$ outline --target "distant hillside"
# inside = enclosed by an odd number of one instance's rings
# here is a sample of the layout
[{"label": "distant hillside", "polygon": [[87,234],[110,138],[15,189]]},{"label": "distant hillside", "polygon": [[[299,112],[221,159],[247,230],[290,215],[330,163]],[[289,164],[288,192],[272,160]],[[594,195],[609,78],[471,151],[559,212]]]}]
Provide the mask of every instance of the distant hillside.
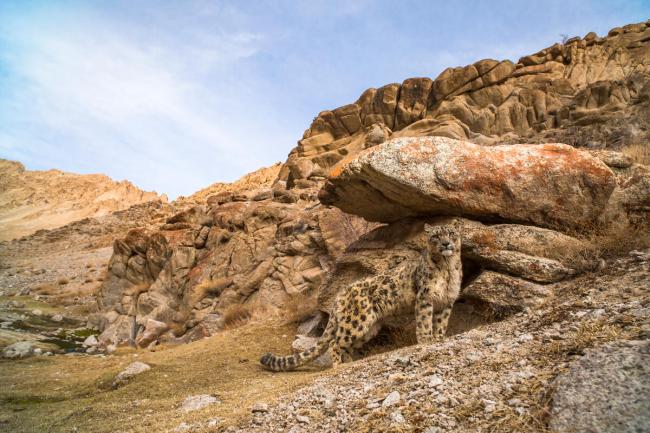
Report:
[{"label": "distant hillside", "polygon": [[0,241],[9,240],[30,234],[38,230],[55,228],[80,219],[104,215],[114,211],[123,210],[135,204],[161,199],[166,202],[166,196],[159,196],[156,192],[144,192],[128,181],[115,181],[103,174],[82,175],[63,172],[59,170],[35,171],[26,170],[22,163],[0,159]]},{"label": "distant hillside", "polygon": [[202,189],[187,197],[181,196],[174,202],[179,205],[204,203],[209,196],[219,193],[227,191],[238,193],[244,191],[248,191],[261,188],[270,188],[273,183],[278,177],[282,164],[279,162],[268,167],[263,167],[257,170],[247,174],[232,183],[217,182]]}]

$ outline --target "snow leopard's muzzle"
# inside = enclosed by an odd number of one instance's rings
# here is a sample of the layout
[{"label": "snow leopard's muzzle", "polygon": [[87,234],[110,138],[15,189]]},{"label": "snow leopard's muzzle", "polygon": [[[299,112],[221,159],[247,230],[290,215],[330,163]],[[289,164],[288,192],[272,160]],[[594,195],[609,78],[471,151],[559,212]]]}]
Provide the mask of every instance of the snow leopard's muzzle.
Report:
[{"label": "snow leopard's muzzle", "polygon": [[441,242],[441,243],[439,247],[439,251],[442,256],[447,257],[452,256],[456,250],[455,245],[451,242],[445,241]]}]

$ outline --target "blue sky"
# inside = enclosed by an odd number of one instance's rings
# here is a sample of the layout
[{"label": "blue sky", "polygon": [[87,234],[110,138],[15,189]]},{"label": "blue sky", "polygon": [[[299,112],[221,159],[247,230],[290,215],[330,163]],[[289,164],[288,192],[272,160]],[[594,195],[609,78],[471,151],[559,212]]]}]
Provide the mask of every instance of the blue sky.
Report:
[{"label": "blue sky", "polygon": [[231,181],[264,165],[284,160],[318,112],[355,101],[363,90],[415,76],[436,77],[445,67],[464,65],[485,58],[514,60],[557,42],[561,34],[583,36],[591,30],[603,36],[611,27],[650,19],[650,0],[594,1],[354,1],[232,1],[182,0],[49,1],[1,0],[0,5],[0,157],[19,160],[30,169],[56,168],[79,173],[103,172],[116,179],[129,179],[142,188],[167,193],[172,198],[193,192],[216,181]]}]

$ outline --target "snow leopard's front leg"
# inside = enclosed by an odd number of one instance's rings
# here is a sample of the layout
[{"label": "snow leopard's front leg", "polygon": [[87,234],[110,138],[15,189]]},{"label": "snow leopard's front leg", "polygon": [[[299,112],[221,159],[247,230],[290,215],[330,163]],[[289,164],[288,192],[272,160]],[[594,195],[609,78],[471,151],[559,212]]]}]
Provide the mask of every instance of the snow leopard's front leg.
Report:
[{"label": "snow leopard's front leg", "polygon": [[432,333],[434,339],[439,340],[443,340],[448,326],[448,323],[452,308],[453,304],[445,307],[443,310],[434,312],[433,317],[433,329]]},{"label": "snow leopard's front leg", "polygon": [[424,287],[417,291],[415,308],[416,324],[416,336],[418,344],[428,344],[434,342],[433,325],[433,318],[434,308],[429,291],[427,287]]}]

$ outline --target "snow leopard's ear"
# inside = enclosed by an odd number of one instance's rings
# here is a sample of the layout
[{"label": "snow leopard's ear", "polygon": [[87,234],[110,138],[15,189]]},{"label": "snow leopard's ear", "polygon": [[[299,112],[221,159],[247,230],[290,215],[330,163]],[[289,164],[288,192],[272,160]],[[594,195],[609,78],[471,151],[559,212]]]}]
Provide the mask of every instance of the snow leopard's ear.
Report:
[{"label": "snow leopard's ear", "polygon": [[424,227],[424,231],[428,234],[433,234],[436,230],[436,226],[431,226],[433,225],[427,224],[425,223]]}]

